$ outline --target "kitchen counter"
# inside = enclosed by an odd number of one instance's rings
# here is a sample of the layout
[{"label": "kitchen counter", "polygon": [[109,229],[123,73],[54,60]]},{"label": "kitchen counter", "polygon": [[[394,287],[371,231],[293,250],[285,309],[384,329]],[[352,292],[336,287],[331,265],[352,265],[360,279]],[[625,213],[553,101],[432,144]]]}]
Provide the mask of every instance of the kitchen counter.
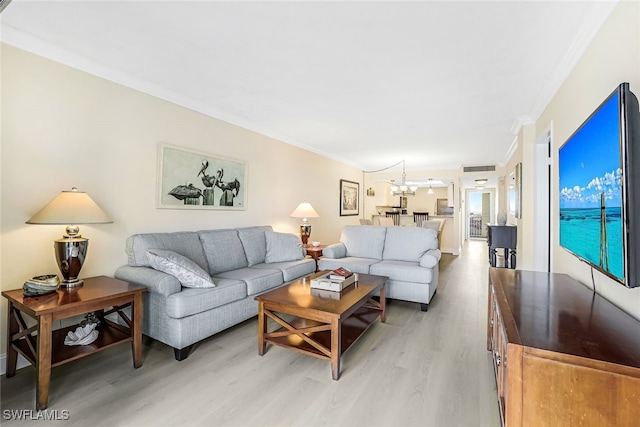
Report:
[{"label": "kitchen counter", "polygon": [[[414,223],[413,214],[401,214],[400,217],[400,225],[403,226],[409,225]],[[379,218],[383,218],[387,215],[381,214],[383,215],[372,215],[372,223],[375,225],[379,224],[378,220]]]}]

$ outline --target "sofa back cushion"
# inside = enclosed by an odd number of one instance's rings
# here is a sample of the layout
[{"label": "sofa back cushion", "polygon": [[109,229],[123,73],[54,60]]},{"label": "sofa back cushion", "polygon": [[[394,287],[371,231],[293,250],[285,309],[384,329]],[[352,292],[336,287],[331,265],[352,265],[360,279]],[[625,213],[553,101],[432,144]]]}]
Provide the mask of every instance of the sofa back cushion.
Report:
[{"label": "sofa back cushion", "polygon": [[371,226],[346,226],[343,228],[340,240],[345,246],[346,250],[346,256],[351,257],[382,259],[383,253],[383,249],[385,245],[385,236],[387,227]]},{"label": "sofa back cushion", "polygon": [[267,253],[265,259],[266,264],[283,262],[303,260],[305,256],[305,252],[302,247],[300,236],[292,233],[282,233],[267,231],[265,234],[267,249]]},{"label": "sofa back cushion", "polygon": [[247,260],[249,266],[264,263],[266,255],[266,245],[265,232],[272,232],[272,226],[256,226],[254,227],[237,228],[238,235],[242,243]]},{"label": "sofa back cushion", "polygon": [[209,272],[208,263],[204,253],[202,244],[196,232],[174,232],[170,233],[156,233],[136,234],[132,235],[127,239],[126,246],[126,250],[129,266],[138,266],[151,267],[146,252],[151,249],[167,250],[175,252],[189,259],[194,262],[200,267]]},{"label": "sofa back cushion", "polygon": [[419,262],[423,255],[430,249],[437,249],[438,245],[437,238],[437,234],[435,230],[416,227],[387,227],[386,238],[383,255],[383,260],[394,260]]},{"label": "sofa back cushion", "polygon": [[213,276],[218,273],[224,272],[241,268],[248,267],[248,263],[242,242],[239,237],[238,230],[232,229],[223,229],[219,230],[215,230],[199,231],[198,233],[208,264],[209,273]]}]

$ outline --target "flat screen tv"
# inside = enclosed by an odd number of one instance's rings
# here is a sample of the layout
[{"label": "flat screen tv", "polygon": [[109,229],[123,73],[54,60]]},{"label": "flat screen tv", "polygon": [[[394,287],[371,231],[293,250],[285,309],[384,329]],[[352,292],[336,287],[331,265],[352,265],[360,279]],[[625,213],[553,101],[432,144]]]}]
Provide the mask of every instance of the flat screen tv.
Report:
[{"label": "flat screen tv", "polygon": [[601,272],[628,287],[640,286],[640,116],[637,97],[630,91],[628,83],[621,83],[559,149],[559,230],[560,246]]}]

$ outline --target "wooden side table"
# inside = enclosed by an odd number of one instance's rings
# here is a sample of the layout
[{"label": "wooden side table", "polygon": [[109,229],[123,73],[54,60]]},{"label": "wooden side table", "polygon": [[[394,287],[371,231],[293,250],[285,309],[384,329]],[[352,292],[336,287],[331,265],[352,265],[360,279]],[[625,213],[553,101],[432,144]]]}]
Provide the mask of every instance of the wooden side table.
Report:
[{"label": "wooden side table", "polygon": [[315,271],[318,272],[318,260],[320,256],[322,256],[323,249],[328,245],[311,246],[311,245],[307,247],[306,246],[307,255],[314,259],[316,267]]},{"label": "wooden side table", "polygon": [[[146,291],[146,287],[103,276],[91,278],[84,279],[84,285],[77,288],[62,288],[53,293],[36,297],[24,297],[22,289],[3,291],[1,295],[8,299],[8,327],[6,373],[7,378],[15,376],[18,353],[22,354],[37,369],[36,384],[36,410],[47,409],[51,368],[89,355],[101,350],[126,342],[132,342],[133,363],[135,368],[142,366],[142,292]],[[52,331],[53,321],[79,315],[95,311],[100,321],[98,338],[88,345],[68,346],[63,343],[68,331],[75,331],[78,325]],[[118,313],[129,327],[122,326],[103,317],[112,313]],[[36,320],[36,325],[29,327],[22,317],[26,314]],[[122,310],[127,307],[131,307],[131,320]]]}]

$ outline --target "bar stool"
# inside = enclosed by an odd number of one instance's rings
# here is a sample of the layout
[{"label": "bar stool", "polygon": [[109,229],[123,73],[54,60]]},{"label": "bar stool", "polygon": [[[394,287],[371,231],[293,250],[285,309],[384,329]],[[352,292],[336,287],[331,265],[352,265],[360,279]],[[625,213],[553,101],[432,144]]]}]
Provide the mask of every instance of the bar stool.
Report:
[{"label": "bar stool", "polygon": [[385,212],[386,217],[392,218],[395,226],[399,226],[400,224],[400,213],[398,212],[392,212],[389,211]]},{"label": "bar stool", "polygon": [[417,227],[422,227],[422,223],[425,221],[429,220],[429,213],[427,212],[418,212],[414,211],[413,213],[414,221],[415,222]]}]

